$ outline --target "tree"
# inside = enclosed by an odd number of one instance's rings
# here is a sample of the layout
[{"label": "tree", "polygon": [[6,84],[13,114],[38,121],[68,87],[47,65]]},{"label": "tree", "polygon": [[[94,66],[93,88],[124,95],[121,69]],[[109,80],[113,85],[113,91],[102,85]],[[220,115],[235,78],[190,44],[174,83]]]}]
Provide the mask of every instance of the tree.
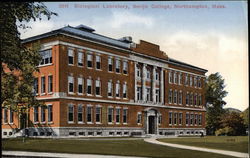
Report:
[{"label": "tree", "polygon": [[226,103],[223,99],[227,94],[227,92],[223,89],[225,88],[224,81],[224,80],[221,75],[218,72],[214,74],[210,74],[206,79],[205,85],[205,89],[206,107],[207,112],[206,115],[206,124],[207,134],[209,134],[213,135],[215,132],[217,130],[222,127],[221,126],[220,119],[221,115],[225,113],[223,107]]},{"label": "tree", "polygon": [[242,112],[241,115],[244,120],[244,125],[245,123],[246,128],[249,128],[249,108],[248,108]]},{"label": "tree", "polygon": [[35,44],[28,48],[23,45],[20,38],[20,34],[17,28],[26,29],[31,27],[24,25],[32,20],[36,21],[37,19],[41,20],[43,15],[49,19],[50,19],[52,15],[57,15],[57,14],[48,10],[46,6],[42,3],[28,2],[1,2],[0,7],[0,39],[1,61],[1,103],[1,107],[10,108],[15,111],[19,112],[20,115],[26,112],[26,110],[33,106],[42,105],[36,99],[33,92],[34,73],[38,71],[37,67],[41,59],[39,52],[38,54],[39,45]]}]

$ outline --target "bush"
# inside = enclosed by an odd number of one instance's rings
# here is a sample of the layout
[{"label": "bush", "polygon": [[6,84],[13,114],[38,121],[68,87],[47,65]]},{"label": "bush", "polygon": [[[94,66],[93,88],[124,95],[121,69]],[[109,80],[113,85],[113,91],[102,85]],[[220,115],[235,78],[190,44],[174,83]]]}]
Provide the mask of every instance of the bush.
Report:
[{"label": "bush", "polygon": [[230,127],[225,127],[223,128],[222,128],[218,130],[215,131],[215,134],[216,136],[227,135],[225,136],[230,135],[228,136],[232,135],[233,135],[233,131],[235,131]]}]

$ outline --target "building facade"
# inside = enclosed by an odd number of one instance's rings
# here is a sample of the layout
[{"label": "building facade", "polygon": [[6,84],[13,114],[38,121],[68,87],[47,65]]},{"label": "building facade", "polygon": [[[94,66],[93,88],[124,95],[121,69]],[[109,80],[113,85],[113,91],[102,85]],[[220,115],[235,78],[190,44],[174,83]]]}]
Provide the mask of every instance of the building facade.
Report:
[{"label": "building facade", "polygon": [[[39,73],[35,73],[36,79],[34,85],[34,89],[37,99],[42,101],[47,105],[43,107],[34,107],[29,110],[27,118],[26,131],[30,136],[123,136],[152,134],[163,135],[188,135],[205,134],[205,96],[204,86],[206,70],[173,59],[167,56],[166,52],[161,51],[159,46],[142,40],[137,45],[133,42],[131,37],[124,37],[117,40],[94,33],[95,30],[83,25],[75,27],[68,26],[44,34],[25,39],[23,42],[28,47],[35,43],[41,44],[41,50],[42,60],[39,66]],[[2,109],[3,122],[2,123],[2,137],[13,135],[16,128],[20,128],[20,122],[17,115],[9,109]]]}]

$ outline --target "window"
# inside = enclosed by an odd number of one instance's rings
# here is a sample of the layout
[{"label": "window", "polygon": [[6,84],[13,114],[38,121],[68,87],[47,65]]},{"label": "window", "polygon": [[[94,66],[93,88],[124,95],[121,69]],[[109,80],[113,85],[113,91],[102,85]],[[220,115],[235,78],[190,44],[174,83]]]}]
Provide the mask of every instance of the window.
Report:
[{"label": "window", "polygon": [[190,86],[194,85],[193,84],[193,78],[194,77],[190,76]]},{"label": "window", "polygon": [[120,109],[116,109],[116,123],[120,123],[120,112],[121,110]]},{"label": "window", "polygon": [[162,124],[162,116],[163,115],[159,114],[158,123],[161,124]]},{"label": "window", "polygon": [[48,76],[48,93],[54,92],[53,91],[53,76]]},{"label": "window", "polygon": [[197,87],[197,77],[194,77],[194,87]]},{"label": "window", "polygon": [[177,74],[178,73],[174,72],[174,83],[177,84]]},{"label": "window", "polygon": [[74,63],[74,53],[73,49],[68,49],[68,63],[69,65],[73,65]]},{"label": "window", "polygon": [[201,88],[201,78],[199,76],[198,81],[198,87]]},{"label": "window", "polygon": [[179,100],[178,102],[181,106],[182,102],[182,91],[179,91],[179,96],[178,94]]},{"label": "window", "polygon": [[169,103],[172,103],[172,90],[170,88],[169,93]]},{"label": "window", "polygon": [[95,83],[96,83],[95,87],[96,91],[96,95],[99,96],[101,95],[101,81],[100,80],[96,80]]},{"label": "window", "polygon": [[155,80],[158,81],[159,81],[159,77],[160,79],[159,75],[160,77],[159,72],[156,71],[155,76]]},{"label": "window", "polygon": [[174,125],[177,125],[177,121],[178,113],[174,113]]},{"label": "window", "polygon": [[172,125],[172,112],[169,112],[169,125]]},{"label": "window", "polygon": [[72,76],[68,76],[68,91],[69,93],[73,93],[74,91],[74,78]]},{"label": "window", "polygon": [[177,104],[177,90],[175,90],[174,93],[174,103]]},{"label": "window", "polygon": [[146,88],[146,95],[147,99],[146,97],[147,101],[151,101],[151,88]]},{"label": "window", "polygon": [[78,79],[78,94],[83,94],[83,80],[80,76]]},{"label": "window", "polygon": [[70,104],[69,103],[68,110],[68,122],[72,123],[73,121],[74,123],[74,105]]},{"label": "window", "polygon": [[172,83],[173,82],[172,73],[173,72],[169,71],[169,83]]},{"label": "window", "polygon": [[191,93],[190,96],[189,105],[193,105],[193,93]]},{"label": "window", "polygon": [[88,106],[87,109],[87,121],[88,123],[92,123],[92,109],[94,109],[90,106]]},{"label": "window", "polygon": [[9,123],[13,123],[14,116],[13,112],[14,113],[12,109],[10,109],[10,119]]},{"label": "window", "polygon": [[48,122],[52,122],[53,120],[53,106],[52,105],[48,105]]},{"label": "window", "polygon": [[123,85],[123,98],[127,98],[127,86],[126,81]]},{"label": "window", "polygon": [[4,108],[4,123],[8,123],[8,109],[6,108]]},{"label": "window", "polygon": [[96,123],[100,123],[101,121],[101,107],[96,107]]},{"label": "window", "polygon": [[101,69],[101,57],[98,55],[96,55],[96,69],[99,70]]},{"label": "window", "polygon": [[45,122],[45,111],[46,107],[45,106],[41,106],[41,122]]},{"label": "window", "polygon": [[189,113],[186,113],[186,126],[190,125],[189,124]]},{"label": "window", "polygon": [[34,108],[34,123],[38,122],[38,118],[39,114],[38,111],[38,107],[36,105]]},{"label": "window", "polygon": [[39,52],[42,58],[41,63],[40,61],[40,65],[42,65],[51,64],[52,62],[52,50],[50,49],[48,50],[41,51]]},{"label": "window", "polygon": [[34,81],[34,91],[35,95],[38,94],[38,78],[35,78]]},{"label": "window", "polygon": [[186,74],[185,77],[185,85],[188,85],[188,74]]},{"label": "window", "polygon": [[146,78],[147,80],[151,80],[151,74],[150,69],[147,69],[146,72]]},{"label": "window", "polygon": [[127,61],[123,61],[123,72],[124,74],[128,74],[128,62]]},{"label": "window", "polygon": [[113,70],[113,60],[110,56],[108,59],[108,71],[112,72]]},{"label": "window", "polygon": [[44,94],[45,92],[45,76],[41,77],[41,93]]},{"label": "window", "polygon": [[120,83],[118,81],[116,84],[116,97],[120,97]]},{"label": "window", "polygon": [[79,104],[78,107],[77,115],[78,121],[77,119],[78,123],[82,123],[83,121],[83,108],[82,104]]},{"label": "window", "polygon": [[127,119],[128,109],[123,109],[123,123],[127,123]]},{"label": "window", "polygon": [[193,125],[193,119],[194,115],[192,114],[190,114],[190,125]]},{"label": "window", "polygon": [[83,60],[84,62],[83,57],[83,53],[79,51],[78,52],[78,66],[83,66]]},{"label": "window", "polygon": [[200,113],[198,123],[200,126],[202,123],[202,115]]},{"label": "window", "polygon": [[198,118],[198,114],[193,115],[195,116],[194,120],[194,124],[197,125]]},{"label": "window", "polygon": [[159,101],[160,103],[160,90],[159,89],[155,89],[155,94],[157,104]]},{"label": "window", "polygon": [[114,112],[112,107],[109,107],[108,110],[108,123],[112,123],[113,121],[113,112]]},{"label": "window", "polygon": [[91,79],[87,79],[87,94],[90,95],[92,94],[92,80]]},{"label": "window", "polygon": [[196,107],[197,103],[197,94],[195,94],[194,97],[194,104]]},{"label": "window", "polygon": [[141,124],[142,122],[142,115],[143,114],[139,113],[137,115],[137,124]]},{"label": "window", "polygon": [[182,118],[183,116],[182,115],[184,114],[180,113],[179,114],[179,125],[182,125]]},{"label": "window", "polygon": [[199,95],[198,104],[199,106],[202,105],[202,97],[203,96]]},{"label": "window", "polygon": [[116,73],[120,73],[120,71],[121,63],[119,59],[116,59]]},{"label": "window", "polygon": [[88,68],[92,68],[93,66],[93,61],[92,63],[93,59],[93,55],[91,54],[87,54],[87,66]]},{"label": "window", "polygon": [[108,83],[108,97],[112,97],[113,95],[113,85],[111,79]]},{"label": "window", "polygon": [[142,100],[142,87],[137,87],[137,100]]},{"label": "window", "polygon": [[182,73],[179,73],[179,79],[178,77],[179,80],[178,81],[180,86],[182,83]]},{"label": "window", "polygon": [[186,96],[186,105],[189,105],[189,93],[187,91]]},{"label": "window", "polygon": [[142,74],[140,66],[137,64],[137,77],[140,78],[141,78]]}]

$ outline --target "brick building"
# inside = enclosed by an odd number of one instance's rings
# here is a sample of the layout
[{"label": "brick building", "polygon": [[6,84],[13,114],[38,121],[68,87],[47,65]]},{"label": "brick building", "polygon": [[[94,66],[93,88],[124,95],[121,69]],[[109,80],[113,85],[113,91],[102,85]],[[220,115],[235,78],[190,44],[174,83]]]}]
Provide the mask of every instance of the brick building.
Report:
[{"label": "brick building", "polygon": [[[193,135],[203,133],[205,134],[205,110],[204,106],[205,102],[204,88],[205,74],[207,70],[190,65],[173,59],[167,56],[167,54],[160,50],[160,46],[141,40],[137,45],[133,42],[131,37],[124,37],[117,40],[94,33],[95,30],[84,25],[80,25],[76,27],[67,26],[59,29],[23,40],[23,44],[29,46],[33,43],[37,42],[41,44],[41,50],[42,60],[39,66],[40,72],[35,74],[37,78],[34,84],[37,99],[45,102],[46,107],[35,107],[31,109],[28,114],[27,128],[30,136],[120,136],[154,134],[165,135]],[[6,136],[13,135],[13,129],[21,127],[17,115],[9,109],[3,109],[2,136]]]}]

